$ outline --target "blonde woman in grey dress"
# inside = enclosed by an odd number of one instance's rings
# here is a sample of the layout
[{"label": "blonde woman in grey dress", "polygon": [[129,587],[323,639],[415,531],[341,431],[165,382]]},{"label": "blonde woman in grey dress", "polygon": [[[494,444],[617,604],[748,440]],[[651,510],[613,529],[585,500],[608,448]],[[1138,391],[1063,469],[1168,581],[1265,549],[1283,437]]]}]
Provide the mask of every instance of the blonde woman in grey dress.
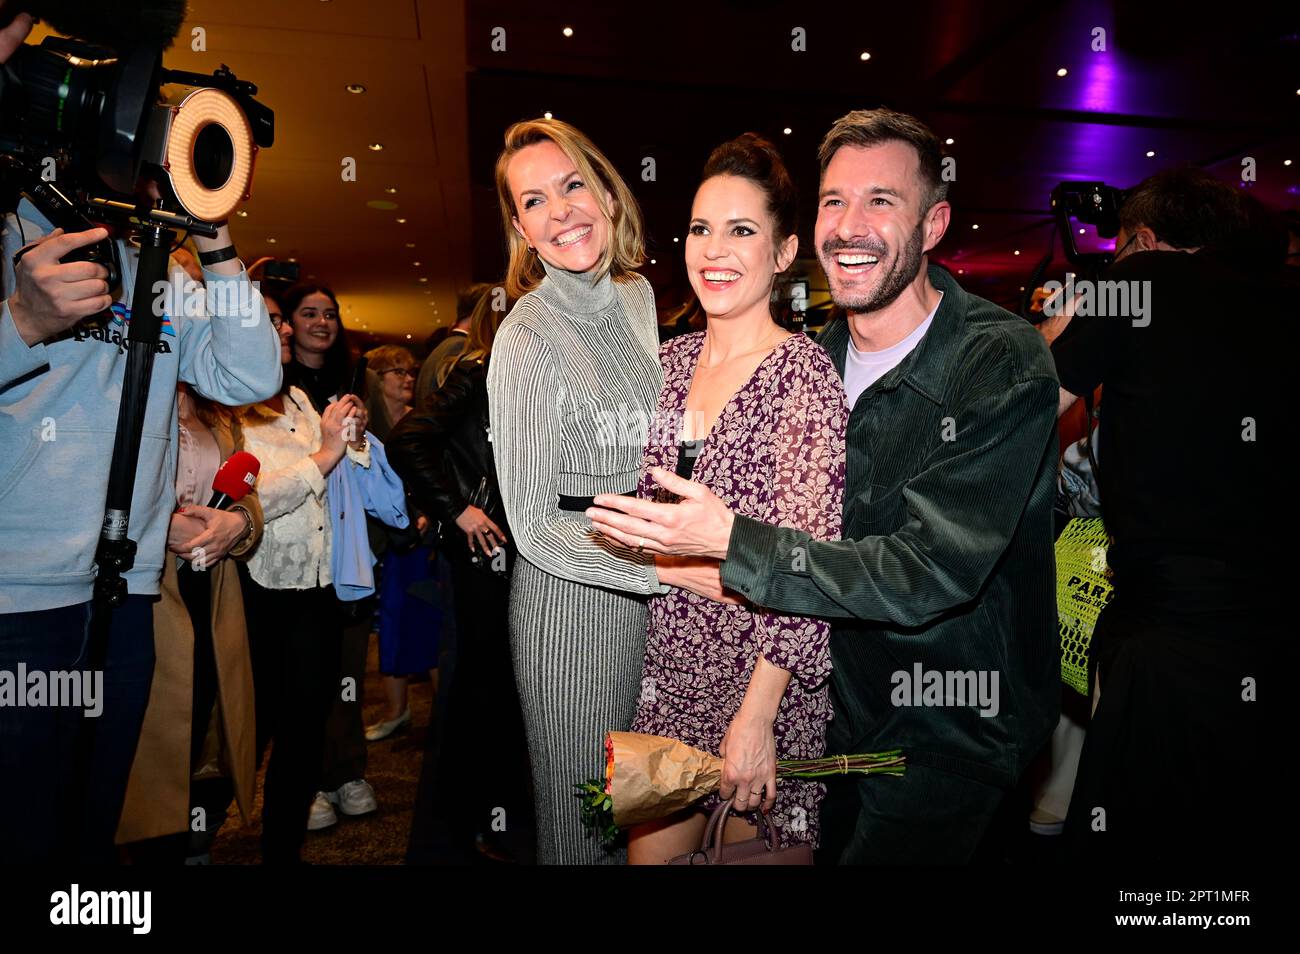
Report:
[{"label": "blonde woman in grey dress", "polygon": [[488,378],[491,436],[504,506],[520,558],[514,571],[510,610],[511,641],[534,778],[538,828],[538,861],[544,864],[621,863],[623,854],[606,851],[583,830],[572,784],[603,774],[603,734],[628,728],[636,708],[647,627],[645,595],[667,591],[676,570],[657,571],[653,557],[594,535],[584,512],[595,494],[635,492],[645,438],[662,384],[653,293],[649,283],[632,270],[642,262],[642,223],[634,197],[611,164],[581,132],[559,120],[533,120],[511,126],[496,167],[496,183],[510,247],[506,292],[518,301],[499,329]]}]

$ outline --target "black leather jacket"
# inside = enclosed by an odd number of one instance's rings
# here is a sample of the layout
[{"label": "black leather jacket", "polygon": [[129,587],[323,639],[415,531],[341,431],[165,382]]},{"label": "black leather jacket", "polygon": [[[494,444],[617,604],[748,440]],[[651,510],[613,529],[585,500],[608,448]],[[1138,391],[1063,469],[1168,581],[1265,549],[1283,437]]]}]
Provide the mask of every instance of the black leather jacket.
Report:
[{"label": "black leather jacket", "polygon": [[478,504],[510,539],[500,495],[492,451],[488,436],[489,422],[486,361],[479,358],[457,362],[442,387],[433,389],[418,408],[409,413],[394,427],[385,446],[389,462],[404,481],[419,509],[441,522],[443,540],[457,555],[467,550],[464,533],[455,525],[455,519],[468,507],[483,484],[487,502]]}]

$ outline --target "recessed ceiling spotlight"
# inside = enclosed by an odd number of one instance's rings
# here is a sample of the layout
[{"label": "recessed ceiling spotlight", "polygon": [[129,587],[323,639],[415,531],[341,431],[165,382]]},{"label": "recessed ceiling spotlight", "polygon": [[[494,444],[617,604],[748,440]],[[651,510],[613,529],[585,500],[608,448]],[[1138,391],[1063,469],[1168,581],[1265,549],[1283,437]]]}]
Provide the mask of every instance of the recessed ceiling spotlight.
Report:
[{"label": "recessed ceiling spotlight", "polygon": [[1292,165],[1292,161],[1291,159],[1287,159],[1283,161],[1284,166],[1288,166]]},{"label": "recessed ceiling spotlight", "polygon": [[980,226],[979,225],[978,223],[973,223],[971,226],[972,230],[978,230]]},{"label": "recessed ceiling spotlight", "polygon": [[361,94],[366,92],[366,87],[361,84],[347,84],[346,89],[349,93],[356,94]]},{"label": "recessed ceiling spotlight", "polygon": [[277,243],[277,239],[272,237],[266,240],[268,244],[275,244]]},{"label": "recessed ceiling spotlight", "polygon": [[783,134],[790,135],[792,131],[791,127],[783,127]]},{"label": "recessed ceiling spotlight", "polygon": [[569,26],[565,26],[562,31],[563,35],[566,37],[572,37],[574,33],[573,29]]},{"label": "recessed ceiling spotlight", "polygon": [[421,261],[413,261],[412,264],[413,266],[418,267],[421,265]]},{"label": "recessed ceiling spotlight", "polygon": [[679,241],[679,238],[675,236],[673,238],[673,242],[676,243],[680,242]]},{"label": "recessed ceiling spotlight", "polygon": [[236,211],[236,215],[240,217],[247,217],[249,213],[245,210],[241,209]]},{"label": "recessed ceiling spotlight", "polygon": [[428,278],[426,277],[421,277],[417,280],[422,283],[426,283],[428,282]]},{"label": "recessed ceiling spotlight", "polygon": [[865,51],[860,54],[860,60],[864,62],[870,60],[871,56],[872,55],[868,52]]},{"label": "recessed ceiling spotlight", "polygon": [[1151,158],[1155,156],[1155,150],[1148,150],[1145,154],[1147,158]]},{"label": "recessed ceiling spotlight", "polygon": [[384,147],[382,143],[378,142],[369,143],[368,148],[372,151],[382,151]]},{"label": "recessed ceiling spotlight", "polygon": [[1058,77],[1065,77],[1069,71],[1066,68],[1062,67],[1055,72]]},{"label": "recessed ceiling spotlight", "polygon": [[412,334],[408,333],[407,335],[406,333],[406,339],[410,340],[412,338]]},{"label": "recessed ceiling spotlight", "polygon": [[397,187],[393,186],[389,186],[384,188],[385,193],[390,194],[396,194],[398,191]]},{"label": "recessed ceiling spotlight", "polygon": [[408,242],[404,244],[406,248],[414,248],[416,247],[416,243],[412,242]]},{"label": "recessed ceiling spotlight", "polygon": [[1013,255],[1017,256],[1021,254],[1019,249],[1017,249],[1013,251]]},{"label": "recessed ceiling spotlight", "polygon": [[657,260],[653,258],[650,260],[650,264],[655,265],[653,264],[657,264]]},{"label": "recessed ceiling spotlight", "polygon": [[549,120],[553,118],[553,114],[549,111],[543,113],[545,119]]},{"label": "recessed ceiling spotlight", "polygon": [[945,140],[945,144],[949,145],[953,145],[954,143],[954,139],[950,137]]},{"label": "recessed ceiling spotlight", "polygon": [[1085,234],[1086,230],[1083,228],[1078,229],[1079,234]]},{"label": "recessed ceiling spotlight", "polygon": [[404,224],[407,222],[407,218],[405,218],[400,217],[395,220],[398,224]]}]

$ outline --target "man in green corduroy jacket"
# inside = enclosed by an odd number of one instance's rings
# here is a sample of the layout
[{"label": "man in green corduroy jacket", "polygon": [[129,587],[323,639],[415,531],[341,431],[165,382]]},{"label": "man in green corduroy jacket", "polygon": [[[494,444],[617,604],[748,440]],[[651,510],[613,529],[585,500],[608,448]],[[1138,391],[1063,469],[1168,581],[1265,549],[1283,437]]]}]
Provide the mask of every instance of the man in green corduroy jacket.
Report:
[{"label": "man in green corduroy jacket", "polygon": [[634,548],[721,561],[701,564],[698,592],[719,597],[725,587],[770,610],[832,618],[832,720],[828,728],[827,753],[855,753],[902,747],[907,759],[906,775],[831,782],[824,809],[822,853],[843,863],[961,863],[971,859],[1000,804],[1057,723],[1060,693],[1052,514],[1057,462],[1056,412],[1059,387],[1049,351],[1033,327],[1008,311],[963,290],[949,273],[926,260],[950,222],[942,150],[932,131],[911,116],[883,109],[850,113],[835,123],[820,147],[821,181],[815,243],[834,300],[848,315],[830,322],[819,338],[844,378],[850,406],[843,541],[815,541],[802,531],[764,524],[734,513],[706,488],[656,469],[655,480],[684,499],[675,505],[602,495],[589,513],[596,529]]}]

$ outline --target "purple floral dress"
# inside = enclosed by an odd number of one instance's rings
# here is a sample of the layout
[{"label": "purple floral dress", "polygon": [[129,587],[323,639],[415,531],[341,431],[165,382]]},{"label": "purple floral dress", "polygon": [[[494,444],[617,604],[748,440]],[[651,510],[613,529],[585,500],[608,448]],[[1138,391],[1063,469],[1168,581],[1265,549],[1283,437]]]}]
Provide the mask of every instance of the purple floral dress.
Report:
[{"label": "purple floral dress", "polygon": [[[760,654],[792,675],[773,726],[778,758],[806,758],[824,755],[826,725],[831,716],[827,683],[831,671],[828,622],[715,602],[676,588],[651,600],[643,679],[632,731],[667,736],[716,754],[728,727],[740,706]],[[840,539],[848,411],[842,382],[825,350],[804,335],[794,335],[777,346],[724,408],[708,437],[698,448],[692,479],[707,486],[736,512],[766,523],[801,529],[822,540]],[[650,466],[676,471],[681,423],[704,335],[703,331],[672,339],[660,348],[664,385],[645,452],[638,496],[676,501],[649,479]],[[818,844],[818,809],[825,787],[812,781],[780,780],[773,818],[785,846],[800,840]],[[698,804],[710,811],[720,802],[716,793]]]}]

